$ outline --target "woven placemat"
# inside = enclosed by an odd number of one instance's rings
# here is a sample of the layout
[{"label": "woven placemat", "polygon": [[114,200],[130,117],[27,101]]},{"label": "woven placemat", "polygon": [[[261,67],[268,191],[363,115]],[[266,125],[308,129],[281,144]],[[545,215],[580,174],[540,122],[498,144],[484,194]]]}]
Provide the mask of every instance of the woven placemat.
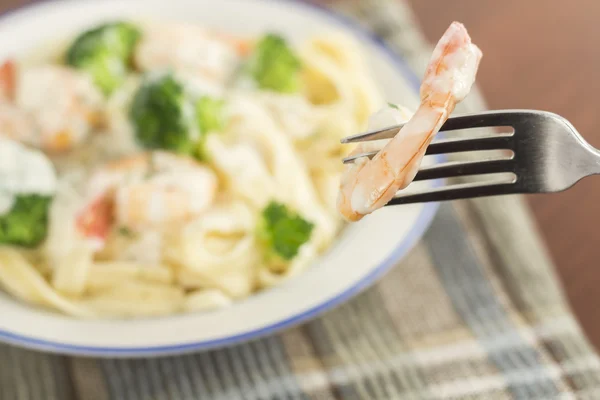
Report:
[{"label": "woven placemat", "polygon": [[[207,399],[458,399],[466,398],[509,399],[600,398],[600,361],[586,340],[565,304],[550,263],[521,198],[503,197],[444,204],[425,237],[402,263],[397,266],[375,286],[353,300],[316,320],[278,335],[234,347],[193,355],[143,360],[102,360],[56,356],[0,345],[0,400],[8,400]],[[420,75],[431,53],[406,5],[398,0],[340,0],[320,3],[352,17],[387,41]],[[476,90],[457,112],[474,111],[486,108]]]}]

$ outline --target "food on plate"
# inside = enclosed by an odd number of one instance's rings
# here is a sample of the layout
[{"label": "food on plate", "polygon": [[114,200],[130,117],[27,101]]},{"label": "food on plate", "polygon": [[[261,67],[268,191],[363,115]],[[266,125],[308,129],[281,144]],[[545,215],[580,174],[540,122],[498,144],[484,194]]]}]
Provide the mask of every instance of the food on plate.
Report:
[{"label": "food on plate", "polygon": [[140,32],[133,24],[118,22],[105,24],[85,32],[78,36],[67,50],[66,57],[66,64],[75,68],[85,71],[90,75],[94,82],[103,93],[109,94],[122,84],[131,67],[134,48],[140,36]]},{"label": "food on plate", "polygon": [[41,149],[47,152],[65,152],[85,141],[102,122],[102,96],[87,75],[63,65],[45,65],[25,66],[12,60],[7,60],[0,69],[0,136],[10,138]]},{"label": "food on plate", "polygon": [[82,192],[89,202],[85,202],[77,218],[77,226],[82,236],[105,240],[112,225],[135,231],[147,228],[158,227],[181,223],[200,215],[213,203],[217,189],[217,176],[210,168],[191,159],[166,152],[151,152],[138,154],[111,162],[99,168],[88,177],[87,189]]},{"label": "food on plate", "polygon": [[347,167],[342,178],[337,203],[340,212],[348,221],[357,221],[388,203],[398,191],[409,185],[417,173],[427,147],[454,109],[457,103],[465,98],[473,84],[482,54],[478,47],[473,44],[464,26],[459,23],[453,22],[435,47],[431,60],[426,70],[420,92],[422,102],[413,116],[407,115],[406,110],[393,105],[389,105],[373,117],[369,128],[375,130],[401,123],[406,123],[393,139],[388,141],[371,144],[359,144],[353,154],[359,154],[366,150],[366,146],[374,146],[381,151],[371,160],[366,157],[359,158]]},{"label": "food on plate", "polygon": [[19,143],[6,139],[0,138],[0,245],[16,245],[28,248],[34,247],[41,243],[45,238],[47,230],[49,209],[56,189],[56,176],[54,168],[49,160],[40,151],[28,149]]},{"label": "food on plate", "polygon": [[134,62],[137,68],[142,71],[170,70],[186,76],[189,81],[197,84],[207,91],[220,91],[225,84],[235,75],[241,61],[246,58],[252,45],[250,40],[246,38],[240,38],[209,30],[193,24],[185,23],[156,23],[144,26],[142,35],[139,42],[134,51]]},{"label": "food on plate", "polygon": [[0,69],[0,287],[20,300],[77,317],[86,318],[151,316],[221,308],[300,274],[332,244],[344,224],[335,204],[346,149],[339,140],[366,127],[367,118],[384,104],[354,40],[335,31],[297,42],[271,32],[251,38],[238,37],[187,23],[116,21],[89,28],[47,57],[7,60]]},{"label": "food on plate", "polygon": [[269,34],[260,40],[245,63],[244,69],[260,89],[264,89],[271,90],[283,93],[293,93],[298,91],[300,84],[301,61],[292,49],[282,37],[273,34]]},{"label": "food on plate", "polygon": [[295,257],[298,253],[301,246],[309,240],[314,225],[292,210],[283,204],[272,202],[263,210],[259,223],[258,232],[258,237],[263,247],[263,258],[266,265],[271,269],[277,269],[281,268],[285,270],[287,262]]},{"label": "food on plate", "polygon": [[202,145],[207,134],[224,129],[223,100],[207,95],[193,96],[172,74],[148,77],[137,91],[131,104],[130,113],[131,120],[135,128],[136,138],[139,144],[148,149],[161,149],[170,151],[180,154],[187,154],[201,158],[204,152]]}]

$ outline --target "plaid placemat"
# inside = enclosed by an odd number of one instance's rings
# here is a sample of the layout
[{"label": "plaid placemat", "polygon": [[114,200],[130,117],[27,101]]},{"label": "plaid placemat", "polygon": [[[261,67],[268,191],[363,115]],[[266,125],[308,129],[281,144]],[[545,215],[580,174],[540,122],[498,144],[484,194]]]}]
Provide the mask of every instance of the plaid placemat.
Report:
[{"label": "plaid placemat", "polygon": [[[374,287],[346,304],[316,320],[278,335],[227,349],[171,358],[132,360],[102,360],[56,356],[0,345],[0,400],[67,400],[228,399],[509,399],[600,398],[600,362],[566,307],[546,254],[531,223],[529,215],[520,198],[506,197],[444,204],[429,231],[408,257]],[[339,0],[321,3],[353,17],[385,39],[407,58],[413,68],[421,73],[431,54],[413,20],[409,9],[400,0]],[[479,110],[486,106],[476,91],[462,104],[459,112]]]}]

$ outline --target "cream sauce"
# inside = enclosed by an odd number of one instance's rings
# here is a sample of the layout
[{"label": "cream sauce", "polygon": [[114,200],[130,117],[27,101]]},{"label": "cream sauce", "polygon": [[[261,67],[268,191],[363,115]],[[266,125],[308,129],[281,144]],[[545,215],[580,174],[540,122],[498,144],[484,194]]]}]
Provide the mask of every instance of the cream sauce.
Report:
[{"label": "cream sauce", "polygon": [[39,151],[29,149],[19,143],[0,137],[0,215],[6,214],[12,207],[15,200],[15,196],[25,194],[53,195],[56,190],[57,180],[55,170],[48,158]]}]

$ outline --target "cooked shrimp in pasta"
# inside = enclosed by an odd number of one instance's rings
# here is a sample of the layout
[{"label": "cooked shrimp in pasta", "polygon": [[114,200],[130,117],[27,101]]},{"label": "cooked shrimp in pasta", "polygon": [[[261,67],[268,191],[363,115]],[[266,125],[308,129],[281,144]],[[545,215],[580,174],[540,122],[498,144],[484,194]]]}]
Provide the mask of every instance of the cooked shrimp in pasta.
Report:
[{"label": "cooked shrimp in pasta", "polygon": [[[345,223],[335,204],[344,167],[340,159],[351,151],[339,139],[365,129],[368,125],[411,120],[397,139],[363,146],[385,146],[397,173],[387,181],[376,159],[372,165],[360,159],[344,177],[342,212],[354,219],[381,204],[364,202],[364,196],[388,183],[390,193],[410,180],[419,157],[409,164],[405,156],[415,153],[419,156],[441,122],[467,92],[478,60],[462,27],[455,25],[436,51],[422,90],[423,104],[413,118],[408,108],[388,108],[376,113],[386,103],[370,73],[360,46],[353,38],[335,31],[293,41],[273,31],[253,37],[240,37],[189,23],[115,21],[91,27],[70,40],[62,54],[8,60],[0,69],[0,288],[23,301],[78,318],[131,318],[218,309],[279,284],[303,272],[332,245]],[[410,167],[402,173],[402,163]]]},{"label": "cooked shrimp in pasta", "polygon": [[[421,88],[421,103],[415,114],[411,117],[395,137],[388,142],[372,160],[365,158],[358,159],[347,168],[342,179],[338,199],[338,210],[348,221],[355,221],[383,206],[390,201],[397,191],[409,185],[415,176],[427,147],[454,109],[457,103],[463,100],[468,93],[474,81],[482,53],[472,42],[463,24],[454,22],[442,37],[434,50],[432,58],[427,68]],[[395,112],[402,119],[401,110]],[[391,120],[389,125],[400,122]],[[365,149],[362,145],[359,150]]]},{"label": "cooked shrimp in pasta", "polygon": [[55,152],[69,150],[83,142],[102,121],[102,106],[103,100],[101,94],[86,75],[66,67],[54,65],[43,65],[31,67],[21,67],[12,61],[7,61],[0,69],[0,135],[34,146],[46,151]]},{"label": "cooked shrimp in pasta", "polygon": [[210,169],[191,159],[164,152],[149,152],[112,162],[99,168],[88,180],[90,201],[79,216],[79,228],[85,235],[104,236],[106,228],[113,222],[132,229],[172,224],[188,220],[204,211],[213,201],[217,188],[217,178]]},{"label": "cooked shrimp in pasta", "polygon": [[187,24],[153,24],[148,27],[134,53],[135,63],[141,69],[147,71],[160,70],[168,68],[189,76],[191,82],[197,84],[206,90],[219,90],[232,76],[240,57],[247,53],[250,47],[249,41],[209,31],[198,26]]}]

